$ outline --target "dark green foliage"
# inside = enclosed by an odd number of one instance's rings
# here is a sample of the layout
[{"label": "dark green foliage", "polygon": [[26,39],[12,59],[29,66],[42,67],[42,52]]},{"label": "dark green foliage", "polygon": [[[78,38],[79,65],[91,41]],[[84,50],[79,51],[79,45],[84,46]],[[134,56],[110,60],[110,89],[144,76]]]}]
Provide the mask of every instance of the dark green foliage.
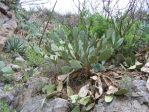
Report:
[{"label": "dark green foliage", "polygon": [[27,43],[23,40],[20,38],[14,37],[13,39],[13,37],[9,39],[5,42],[4,50],[3,48],[4,52],[8,53],[11,52],[16,52],[22,54],[25,52]]},{"label": "dark green foliage", "polygon": [[33,66],[38,66],[42,64],[43,64],[44,60],[44,56],[43,58],[41,51],[40,53],[40,48],[39,48],[36,46],[32,46],[27,49],[25,55],[26,53],[26,57],[28,61],[28,63],[29,65],[35,67]]},{"label": "dark green foliage", "polygon": [[103,37],[103,35],[107,30],[109,27],[110,22],[104,17],[101,15],[97,13],[92,15],[88,18],[90,22],[90,28],[89,26],[90,33],[95,34],[95,32],[100,39],[102,35]]}]

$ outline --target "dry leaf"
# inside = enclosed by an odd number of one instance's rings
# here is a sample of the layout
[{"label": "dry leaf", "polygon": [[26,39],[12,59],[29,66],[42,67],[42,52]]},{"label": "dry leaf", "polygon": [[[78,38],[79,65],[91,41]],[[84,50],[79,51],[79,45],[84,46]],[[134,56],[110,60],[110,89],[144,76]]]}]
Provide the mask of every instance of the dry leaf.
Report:
[{"label": "dry leaf", "polygon": [[149,76],[146,84],[146,86],[149,92]]},{"label": "dry leaf", "polygon": [[90,79],[96,80],[99,78],[97,76],[93,76],[89,78],[92,78]]},{"label": "dry leaf", "polygon": [[84,86],[80,89],[80,90],[78,94],[80,97],[84,97],[87,96],[87,95],[89,91],[89,84],[88,84]]},{"label": "dry leaf", "polygon": [[63,82],[61,81],[59,81],[57,87],[57,91],[60,91],[58,92],[62,91],[63,87]]},{"label": "dry leaf", "polygon": [[103,93],[103,89],[101,79],[99,76],[98,79],[95,83],[95,87],[97,88],[99,93],[99,98]]},{"label": "dry leaf", "polygon": [[94,97],[95,99],[95,100],[100,98],[101,94],[100,94],[96,92]]},{"label": "dry leaf", "polygon": [[149,62],[145,64],[146,65],[142,67],[141,70],[143,72],[149,73]]},{"label": "dry leaf", "polygon": [[118,90],[118,88],[111,85],[108,87],[107,95],[108,93],[108,95],[116,93]]},{"label": "dry leaf", "polygon": [[74,92],[73,91],[71,87],[69,86],[67,86],[67,94],[68,96],[72,96]]},{"label": "dry leaf", "polygon": [[70,74],[66,74],[64,75],[59,75],[58,78],[59,81],[64,81],[69,75]]}]

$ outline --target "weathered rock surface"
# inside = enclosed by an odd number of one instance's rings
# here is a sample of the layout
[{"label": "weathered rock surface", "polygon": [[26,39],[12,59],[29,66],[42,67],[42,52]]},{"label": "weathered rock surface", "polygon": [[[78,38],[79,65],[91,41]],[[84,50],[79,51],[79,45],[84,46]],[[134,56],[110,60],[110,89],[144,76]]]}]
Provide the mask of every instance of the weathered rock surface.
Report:
[{"label": "weathered rock surface", "polygon": [[66,100],[59,98],[52,99],[47,101],[43,102],[44,100],[45,99],[39,96],[32,98],[25,104],[23,108],[20,112],[69,112],[69,102]]},{"label": "weathered rock surface", "polygon": [[0,2],[0,8],[1,8],[7,12],[7,13],[9,16],[9,17],[5,15],[0,12],[0,27],[1,25],[0,30],[0,50],[2,50],[4,46],[6,40],[10,37],[12,37],[14,32],[17,27],[17,21],[16,23],[15,13],[12,11],[8,11],[9,9],[9,7],[4,4]]},{"label": "weathered rock surface", "polygon": [[147,90],[146,86],[146,82],[143,80],[134,80],[132,83],[132,92],[131,96],[120,97],[116,97],[113,101],[112,103],[108,104],[104,102],[100,101],[98,103],[95,108],[93,112],[149,112],[149,92]]}]

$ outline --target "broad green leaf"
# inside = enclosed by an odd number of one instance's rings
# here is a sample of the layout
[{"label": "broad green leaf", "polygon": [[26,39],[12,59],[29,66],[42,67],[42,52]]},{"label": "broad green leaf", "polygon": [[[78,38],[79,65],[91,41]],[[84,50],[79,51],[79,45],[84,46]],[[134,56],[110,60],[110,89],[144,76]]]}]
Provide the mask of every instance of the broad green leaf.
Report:
[{"label": "broad green leaf", "polygon": [[110,58],[113,52],[113,49],[111,48],[109,49],[105,49],[100,53],[99,57],[99,61],[105,61]]},{"label": "broad green leaf", "polygon": [[80,109],[79,105],[75,106],[71,112],[81,112]]},{"label": "broad green leaf", "polygon": [[73,32],[73,38],[76,39],[78,38],[79,31],[77,27],[74,27],[73,30],[72,34]]},{"label": "broad green leaf", "polygon": [[4,68],[5,67],[5,63],[2,61],[0,61],[0,69]]},{"label": "broad green leaf", "polygon": [[117,47],[121,46],[124,40],[124,38],[120,38],[117,42]]},{"label": "broad green leaf", "polygon": [[76,60],[70,60],[69,62],[71,66],[73,69],[77,69],[82,68],[81,62]]},{"label": "broad green leaf", "polygon": [[63,66],[62,69],[62,73],[65,74],[71,72],[73,69],[71,67],[67,66]]},{"label": "broad green leaf", "polygon": [[2,74],[10,74],[14,73],[14,72],[11,67],[5,67],[0,70],[4,73]]},{"label": "broad green leaf", "polygon": [[124,95],[128,93],[128,89],[124,88],[122,89],[121,89],[114,94],[118,96]]},{"label": "broad green leaf", "polygon": [[113,32],[112,35],[112,43],[115,44],[116,36],[115,37],[115,32]]},{"label": "broad green leaf", "polygon": [[85,106],[86,105],[90,102],[91,99],[90,96],[88,96],[81,98],[79,101],[79,103]]},{"label": "broad green leaf", "polygon": [[89,104],[86,108],[86,111],[89,111],[94,108],[95,104],[93,103]]},{"label": "broad green leaf", "polygon": [[43,92],[49,94],[53,93],[55,91],[56,87],[55,85],[45,85],[42,89]]},{"label": "broad green leaf", "polygon": [[112,102],[113,98],[113,96],[105,96],[105,102],[108,103]]},{"label": "broad green leaf", "polygon": [[79,98],[79,95],[74,95],[70,96],[70,98],[72,103],[76,103]]}]

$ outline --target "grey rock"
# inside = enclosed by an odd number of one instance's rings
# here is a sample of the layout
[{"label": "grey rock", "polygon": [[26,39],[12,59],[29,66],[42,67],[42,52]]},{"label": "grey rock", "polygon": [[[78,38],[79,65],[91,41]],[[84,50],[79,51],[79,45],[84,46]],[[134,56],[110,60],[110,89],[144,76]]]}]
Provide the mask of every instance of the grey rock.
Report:
[{"label": "grey rock", "polygon": [[[52,99],[48,101],[45,101],[41,96],[37,96],[33,98],[32,98],[27,102],[26,103],[23,107],[23,109],[19,112],[69,112],[69,102],[66,100],[59,98]],[[44,100],[45,102],[43,103]]]},{"label": "grey rock", "polygon": [[98,106],[97,104],[94,110],[92,111],[95,112],[149,112],[149,108],[148,106],[144,104],[140,104],[137,100],[133,99],[130,99],[126,97],[122,97],[124,98],[116,98],[115,101],[114,99],[112,103],[108,104],[99,102]]},{"label": "grey rock", "polygon": [[50,100],[44,104],[42,111],[45,112],[69,112],[70,111],[69,108],[69,102],[66,100],[59,98],[57,98],[53,100]]},{"label": "grey rock", "polygon": [[149,93],[146,86],[146,81],[142,80],[134,80],[133,83],[133,88],[132,86],[133,93],[135,93],[139,96],[137,97],[136,97],[138,101],[142,104],[144,103],[148,105],[149,105]]}]

